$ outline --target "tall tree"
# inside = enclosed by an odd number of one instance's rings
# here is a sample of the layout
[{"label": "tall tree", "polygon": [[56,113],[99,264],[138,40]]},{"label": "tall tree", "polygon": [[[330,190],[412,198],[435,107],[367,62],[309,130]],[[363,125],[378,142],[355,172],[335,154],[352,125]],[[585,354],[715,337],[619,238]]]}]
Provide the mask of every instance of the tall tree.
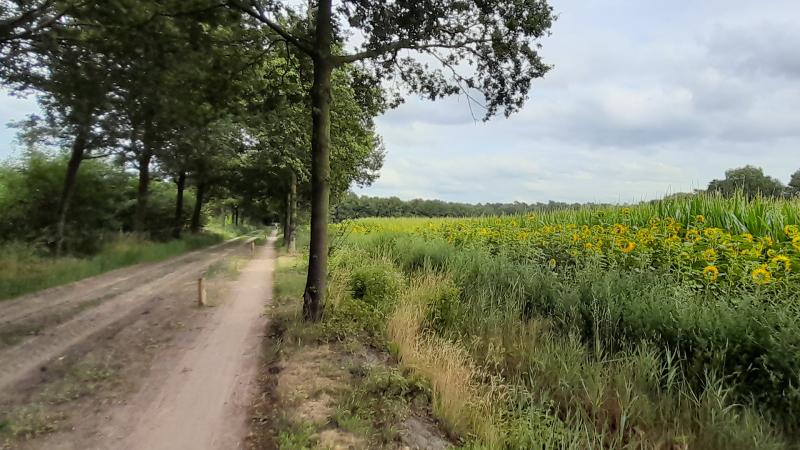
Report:
[{"label": "tall tree", "polygon": [[749,165],[744,167],[727,170],[725,173],[725,178],[721,180],[716,179],[711,181],[708,187],[708,191],[713,192],[717,192],[728,197],[740,192],[751,198],[761,195],[769,197],[781,197],[784,191],[784,187],[780,181],[764,174],[763,169]]},{"label": "tall tree", "polygon": [[[228,4],[255,19],[312,60],[314,75],[310,92],[312,121],[311,232],[308,275],[304,295],[304,318],[317,321],[322,317],[326,286],[328,246],[327,237],[331,174],[330,168],[332,76],[337,68],[361,62],[370,68],[375,82],[392,77],[410,89],[434,100],[442,96],[461,93],[482,106],[487,119],[501,110],[507,115],[519,109],[527,98],[532,80],[543,76],[550,69],[539,57],[537,40],[547,34],[553,20],[552,10],[545,0],[501,1],[428,0],[413,2],[393,2],[365,0],[344,0],[334,9],[332,0],[318,0],[310,21],[314,23],[309,33],[299,33],[282,25],[284,18],[297,15],[288,1],[258,0],[228,0]],[[345,52],[343,22],[364,38],[356,52]]]},{"label": "tall tree", "polygon": [[[50,28],[36,39],[23,43],[17,42],[12,51],[3,55],[4,67],[0,73],[4,81],[21,92],[36,91],[39,103],[51,130],[60,130],[59,135],[70,155],[55,218],[55,250],[58,255],[63,249],[70,203],[73,197],[81,163],[92,151],[109,146],[113,141],[114,134],[108,132],[109,125],[115,122],[109,108],[109,95],[112,88],[108,70],[114,63],[98,44],[102,32],[92,19],[89,8],[72,7],[70,16],[59,17],[59,26]],[[39,8],[45,8],[54,2],[39,3]],[[43,31],[41,25],[36,30]]]},{"label": "tall tree", "polygon": [[800,170],[798,170],[792,174],[790,180],[788,184],[788,190],[791,195],[800,195]]},{"label": "tall tree", "polygon": [[17,40],[34,38],[56,24],[72,7],[72,2],[63,0],[0,0],[0,46]]}]

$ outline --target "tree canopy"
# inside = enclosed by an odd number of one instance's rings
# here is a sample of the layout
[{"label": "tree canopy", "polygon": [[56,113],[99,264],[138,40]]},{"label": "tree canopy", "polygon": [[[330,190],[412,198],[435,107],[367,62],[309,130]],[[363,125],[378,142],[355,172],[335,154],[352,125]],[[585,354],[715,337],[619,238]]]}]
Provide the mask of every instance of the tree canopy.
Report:
[{"label": "tree canopy", "polygon": [[727,170],[725,173],[725,178],[721,180],[717,179],[710,181],[708,188],[708,192],[717,192],[725,196],[731,196],[740,191],[751,198],[758,196],[779,197],[783,195],[784,191],[784,186],[779,180],[765,175],[761,168],[749,166]]},{"label": "tree canopy", "polygon": [[[485,121],[499,112],[509,115],[520,109],[528,97],[532,81],[545,75],[549,69],[538,53],[540,39],[548,33],[554,19],[552,9],[545,0],[501,1],[472,1],[432,0],[413,2],[346,0],[334,6],[332,0],[319,0],[308,13],[308,26],[290,27],[302,15],[292,2],[265,0],[228,0],[226,5],[248,16],[312,62],[313,82],[310,91],[311,105],[311,232],[308,275],[304,297],[304,316],[311,321],[322,317],[326,288],[328,241],[327,223],[330,211],[332,130],[332,107],[337,93],[332,87],[334,72],[356,63],[376,86],[391,80],[406,91],[414,92],[433,100],[449,95],[460,94],[466,96],[471,107],[481,107]],[[361,36],[361,42],[352,49],[347,37],[354,34]],[[399,91],[394,98],[400,100]]]}]

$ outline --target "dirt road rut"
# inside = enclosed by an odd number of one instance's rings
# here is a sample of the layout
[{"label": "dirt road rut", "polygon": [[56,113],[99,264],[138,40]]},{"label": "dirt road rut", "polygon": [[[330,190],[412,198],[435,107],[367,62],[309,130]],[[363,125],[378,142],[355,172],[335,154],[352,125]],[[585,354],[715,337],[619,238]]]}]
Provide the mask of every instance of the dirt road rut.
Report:
[{"label": "dirt road rut", "polygon": [[144,384],[143,389],[123,407],[115,411],[108,425],[101,432],[104,438],[97,448],[193,450],[242,448],[247,431],[247,414],[250,397],[256,388],[256,383],[261,337],[266,324],[264,309],[272,294],[273,237],[243,269],[235,287],[191,346],[176,360],[163,360],[156,363]]},{"label": "dirt road rut", "polygon": [[148,306],[149,302],[160,300],[158,295],[168,287],[184,282],[200,275],[213,263],[220,260],[241,246],[241,242],[228,243],[192,253],[157,264],[132,267],[38,294],[0,304],[0,326],[11,321],[24,321],[27,317],[39,316],[86,304],[91,306],[40,334],[28,338],[16,345],[0,350],[0,392],[12,388],[18,383],[31,379],[46,363],[63,355],[72,348],[102,333],[113,325],[122,323]]}]

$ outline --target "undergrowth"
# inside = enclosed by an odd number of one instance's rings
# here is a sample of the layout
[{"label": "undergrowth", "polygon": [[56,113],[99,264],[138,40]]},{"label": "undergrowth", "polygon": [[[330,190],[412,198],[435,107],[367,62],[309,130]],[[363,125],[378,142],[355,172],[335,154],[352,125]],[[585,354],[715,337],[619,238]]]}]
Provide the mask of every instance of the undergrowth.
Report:
[{"label": "undergrowth", "polygon": [[[479,251],[458,251],[446,243],[380,235],[354,239],[337,249],[332,258],[327,309],[323,325],[334,339],[345,340],[358,336],[390,350],[406,368],[430,381],[433,411],[452,436],[457,437],[465,448],[518,449],[541,448],[670,448],[715,449],[792,448],[791,417],[780,419],[761,408],[769,403],[750,397],[741,373],[736,373],[737,341],[722,342],[738,330],[753,329],[747,323],[737,328],[743,317],[757,312],[741,302],[735,311],[706,310],[666,280],[652,274],[621,273],[588,269],[569,278],[559,278],[551,271],[522,266]],[[769,384],[760,384],[761,394],[779,399],[792,391],[777,394]],[[788,336],[773,343],[776,352],[791,341]],[[779,360],[771,364],[795,364]]]}]

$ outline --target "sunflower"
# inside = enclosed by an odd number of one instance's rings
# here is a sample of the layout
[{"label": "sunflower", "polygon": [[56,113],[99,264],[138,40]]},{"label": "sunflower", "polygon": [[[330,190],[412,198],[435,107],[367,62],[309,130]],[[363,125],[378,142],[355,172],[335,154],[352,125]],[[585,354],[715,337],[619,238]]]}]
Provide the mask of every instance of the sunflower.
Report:
[{"label": "sunflower", "polygon": [[696,219],[696,221],[700,223],[704,223],[706,219],[705,218],[703,215],[697,215],[695,219]]},{"label": "sunflower", "polygon": [[783,270],[786,272],[791,272],[791,259],[785,255],[778,255],[773,257],[771,261],[774,264],[778,266],[783,266]]},{"label": "sunflower", "polygon": [[622,234],[626,232],[627,231],[627,227],[621,224],[617,224],[613,225],[612,230],[614,234]]},{"label": "sunflower", "polygon": [[548,267],[549,265],[550,269],[555,269],[557,265],[557,262],[555,258],[551,258],[548,262]]},{"label": "sunflower", "polygon": [[796,225],[786,225],[783,230],[787,237],[794,238],[800,236],[800,228]]},{"label": "sunflower", "polygon": [[751,275],[752,279],[756,284],[761,285],[767,284],[772,280],[772,276],[768,269],[765,265],[761,265],[752,271]]},{"label": "sunflower", "polygon": [[629,253],[633,251],[636,247],[635,243],[631,241],[621,241],[618,245],[620,250],[624,253]]},{"label": "sunflower", "polygon": [[719,270],[716,266],[712,265],[709,265],[703,269],[703,275],[705,279],[711,282],[715,282],[717,279],[719,275]]},{"label": "sunflower", "polygon": [[796,236],[798,237],[793,238],[792,242],[793,248],[799,252],[800,252],[800,236]]},{"label": "sunflower", "polygon": [[709,248],[703,252],[703,258],[708,262],[710,263],[715,262],[718,256],[717,252],[713,248]]}]

